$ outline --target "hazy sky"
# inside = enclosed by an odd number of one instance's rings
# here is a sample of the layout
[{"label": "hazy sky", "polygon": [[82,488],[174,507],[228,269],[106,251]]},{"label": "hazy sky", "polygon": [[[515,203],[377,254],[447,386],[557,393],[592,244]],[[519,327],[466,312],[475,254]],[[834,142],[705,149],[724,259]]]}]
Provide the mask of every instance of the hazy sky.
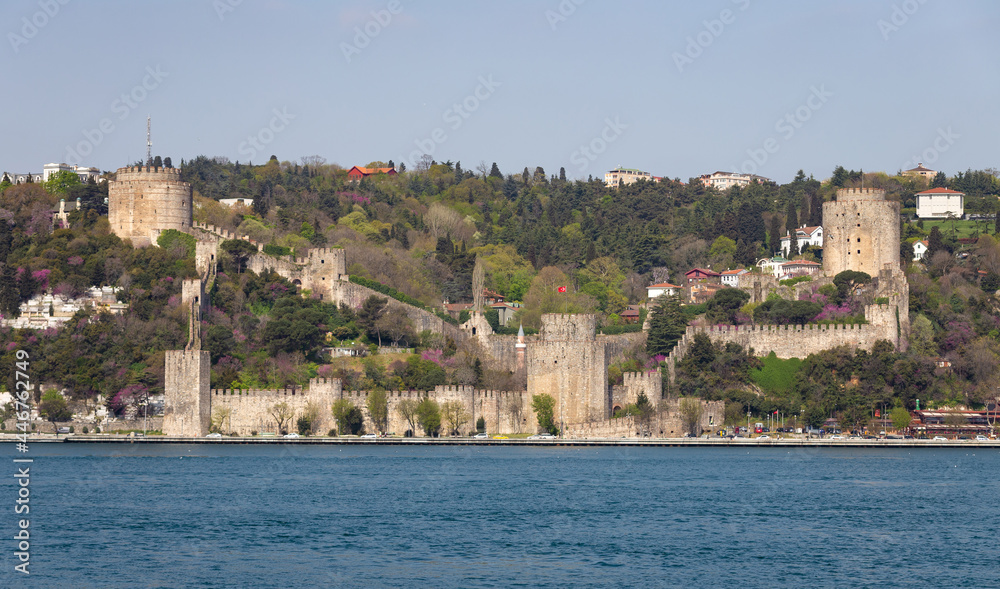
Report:
[{"label": "hazy sky", "polygon": [[629,2],[601,0],[312,2],[287,0],[108,1],[94,0],[5,0],[0,6],[4,78],[1,170],[40,173],[43,163],[65,161],[112,170],[144,157],[146,114],[152,115],[153,153],[179,160],[201,154],[260,164],[272,154],[285,161],[316,154],[347,167],[376,160],[412,163],[424,151],[440,161],[459,159],[466,168],[496,161],[505,174],[540,165],[551,175],[564,166],[569,177],[599,176],[618,165],[683,179],[717,170],[744,170],[787,183],[798,169],[825,179],[836,165],[892,173],[920,162],[947,173],[1000,166],[1000,33],[1000,3],[993,1],[908,0]]}]

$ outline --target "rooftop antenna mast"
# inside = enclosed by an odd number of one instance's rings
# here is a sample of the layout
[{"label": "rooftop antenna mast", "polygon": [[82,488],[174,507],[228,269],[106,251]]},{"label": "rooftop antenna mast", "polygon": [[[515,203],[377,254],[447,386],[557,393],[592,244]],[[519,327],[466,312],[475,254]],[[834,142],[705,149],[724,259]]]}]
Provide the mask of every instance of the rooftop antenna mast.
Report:
[{"label": "rooftop antenna mast", "polygon": [[147,115],[147,131],[146,154],[146,165],[148,166],[152,165],[151,148],[151,119],[150,115]]}]

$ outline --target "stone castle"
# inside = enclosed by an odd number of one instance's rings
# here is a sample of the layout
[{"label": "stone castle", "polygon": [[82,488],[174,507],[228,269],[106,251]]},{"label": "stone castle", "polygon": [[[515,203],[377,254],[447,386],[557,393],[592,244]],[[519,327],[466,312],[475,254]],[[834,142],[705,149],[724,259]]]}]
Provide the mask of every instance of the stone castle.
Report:
[{"label": "stone castle", "polygon": [[[667,359],[668,380],[673,383],[676,364],[686,353],[696,334],[705,333],[715,342],[726,343],[732,342],[754,350],[757,355],[767,355],[773,351],[778,358],[805,357],[834,347],[846,345],[852,349],[871,349],[878,340],[888,340],[900,351],[907,349],[909,333],[909,287],[899,261],[900,225],[900,203],[886,200],[884,191],[879,189],[840,189],[835,200],[823,204],[824,248],[824,277],[799,286],[809,288],[828,283],[840,272],[850,270],[868,273],[873,279],[866,296],[868,302],[863,309],[867,324],[856,325],[758,326],[752,325],[688,326],[684,335]],[[759,291],[759,282],[749,289],[752,302],[762,302],[767,295]]]},{"label": "stone castle", "polygon": [[[210,292],[221,242],[241,238],[258,248],[247,265],[257,273],[270,268],[325,301],[357,307],[375,291],[349,281],[343,249],[317,249],[300,258],[276,258],[263,253],[259,243],[211,226],[192,223],[191,186],[179,180],[179,169],[121,168],[110,189],[109,218],[113,232],[137,245],[153,244],[160,231],[174,228],[197,237],[196,263],[202,278],[185,282],[181,294],[191,313],[191,335],[186,349],[166,351],[164,434],[176,436],[203,436],[209,431],[214,409],[229,415],[224,429],[244,435],[277,429],[272,407],[283,401],[299,415],[309,407],[319,407],[318,432],[334,428],[330,408],[334,401],[347,398],[364,411],[366,431],[375,431],[365,405],[368,391],[345,391],[337,379],[312,379],[307,389],[231,391],[210,389],[210,355],[200,347],[200,319]],[[432,391],[389,391],[389,431],[400,433],[410,428],[395,409],[401,400],[429,397],[441,402],[459,401],[467,420],[459,430],[469,432],[482,416],[490,433],[534,432],[537,426],[531,404],[532,396],[546,393],[555,399],[555,421],[565,436],[636,435],[636,421],[612,419],[613,412],[645,396],[660,408],[650,425],[651,435],[672,435],[683,431],[676,399],[662,399],[663,377],[660,372],[625,374],[623,385],[608,385],[608,365],[646,337],[643,333],[606,336],[596,334],[597,318],[593,315],[543,315],[540,335],[529,338],[493,335],[485,321],[473,321],[459,329],[431,313],[389,298],[389,305],[402,307],[418,331],[429,330],[453,338],[456,343],[473,342],[496,365],[524,371],[526,390],[493,391],[462,387],[438,387]],[[818,327],[690,327],[668,359],[666,378],[673,380],[675,363],[684,355],[694,335],[703,331],[716,341],[733,341],[764,355],[773,350],[779,357],[802,356],[839,345],[868,349],[882,338],[903,349],[908,333],[908,286],[898,264],[899,204],[885,200],[884,192],[876,190],[840,190],[836,200],[824,204],[824,223],[830,245],[826,267],[827,281],[843,269],[859,270],[873,275],[872,300],[865,310],[867,325]],[[707,429],[723,422],[724,403],[703,403],[702,427]]]}]

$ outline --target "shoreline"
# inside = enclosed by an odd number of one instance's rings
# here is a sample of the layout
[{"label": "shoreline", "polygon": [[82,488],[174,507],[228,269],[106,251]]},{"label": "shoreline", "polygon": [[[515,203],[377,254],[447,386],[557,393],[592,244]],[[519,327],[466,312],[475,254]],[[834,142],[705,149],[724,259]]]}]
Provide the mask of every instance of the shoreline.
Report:
[{"label": "shoreline", "polygon": [[[526,446],[549,447],[621,446],[644,447],[826,447],[849,448],[952,448],[959,449],[982,448],[987,449],[1000,448],[1000,440],[979,441],[971,440],[949,440],[945,441],[878,439],[869,440],[781,439],[758,440],[754,439],[694,438],[604,438],[543,440],[509,439],[435,438],[405,438],[391,437],[372,439],[315,437],[292,438],[250,437],[196,438],[159,436],[135,437],[124,435],[80,435],[70,434],[58,437],[30,437],[27,443],[91,443],[130,444],[183,444],[262,445],[285,444],[332,445],[451,446]],[[11,434],[0,436],[0,442],[18,440]]]}]

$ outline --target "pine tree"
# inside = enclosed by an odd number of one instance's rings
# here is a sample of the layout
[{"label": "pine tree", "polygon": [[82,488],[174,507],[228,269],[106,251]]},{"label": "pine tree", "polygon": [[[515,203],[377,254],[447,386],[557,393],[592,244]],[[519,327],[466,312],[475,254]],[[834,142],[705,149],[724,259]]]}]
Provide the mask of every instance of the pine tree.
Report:
[{"label": "pine tree", "polygon": [[565,169],[566,168],[562,167],[560,168],[559,177],[560,181],[566,181],[566,174]]},{"label": "pine tree", "polygon": [[781,224],[780,219],[777,214],[772,215],[769,232],[769,249],[772,256],[781,249],[781,238],[780,234],[781,230]]},{"label": "pine tree", "polygon": [[498,167],[496,163],[497,162],[493,162],[489,173],[489,177],[504,178]]},{"label": "pine tree", "polygon": [[20,297],[17,288],[16,275],[15,270],[11,264],[6,264],[0,274],[0,314],[7,318],[19,317],[20,309]]},{"label": "pine tree", "polygon": [[796,208],[794,202],[789,202],[786,211],[785,227],[786,231],[794,236],[795,231],[798,227],[798,218]]},{"label": "pine tree", "polygon": [[657,306],[652,309],[650,320],[650,327],[647,340],[647,351],[650,356],[661,355],[668,355],[685,332],[687,321],[682,311],[679,296],[664,296],[657,298]]}]

